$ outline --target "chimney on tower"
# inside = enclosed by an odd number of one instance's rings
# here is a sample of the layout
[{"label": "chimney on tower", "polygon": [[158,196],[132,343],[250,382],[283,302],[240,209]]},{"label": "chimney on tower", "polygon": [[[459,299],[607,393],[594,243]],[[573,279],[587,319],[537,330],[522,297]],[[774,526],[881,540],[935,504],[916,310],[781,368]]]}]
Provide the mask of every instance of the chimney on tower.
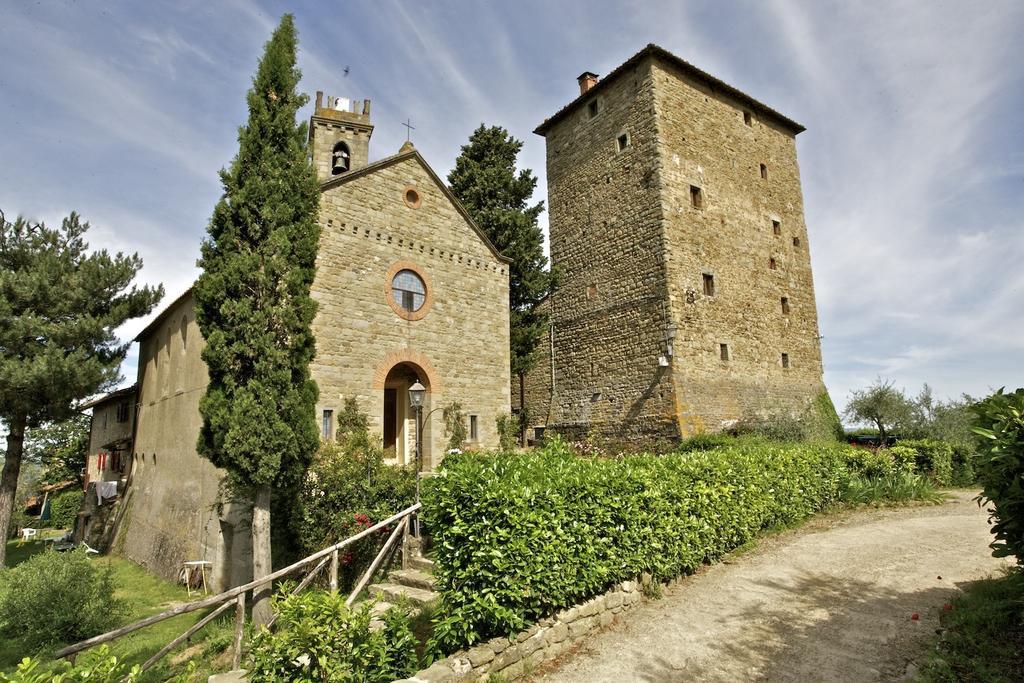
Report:
[{"label": "chimney on tower", "polygon": [[598,80],[598,75],[588,71],[583,73],[578,77],[578,81],[580,89],[580,95],[584,94],[597,84]]}]

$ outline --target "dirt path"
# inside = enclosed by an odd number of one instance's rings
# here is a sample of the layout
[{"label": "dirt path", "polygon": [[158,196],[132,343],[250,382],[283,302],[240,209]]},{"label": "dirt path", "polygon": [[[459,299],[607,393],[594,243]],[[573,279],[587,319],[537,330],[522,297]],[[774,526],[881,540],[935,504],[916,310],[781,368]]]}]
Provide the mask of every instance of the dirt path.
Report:
[{"label": "dirt path", "polygon": [[800,529],[764,541],[753,551],[709,568],[666,591],[664,599],[646,604],[535,675],[533,681],[853,681],[896,680],[909,677],[935,634],[943,605],[964,583],[985,577],[1010,563],[990,557],[987,517],[967,493],[960,493],[942,506],[860,511],[816,519]]}]

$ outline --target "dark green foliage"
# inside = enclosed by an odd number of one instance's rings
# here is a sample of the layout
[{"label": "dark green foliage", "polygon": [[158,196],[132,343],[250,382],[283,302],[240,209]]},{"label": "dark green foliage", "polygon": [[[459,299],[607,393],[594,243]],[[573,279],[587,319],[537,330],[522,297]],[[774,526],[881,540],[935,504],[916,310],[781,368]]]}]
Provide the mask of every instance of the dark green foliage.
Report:
[{"label": "dark green foliage", "polygon": [[56,529],[74,529],[84,496],[82,489],[74,488],[59,493],[51,498],[50,505],[51,514],[50,525]]},{"label": "dark green foliage", "polygon": [[278,618],[272,631],[262,628],[253,637],[247,663],[248,679],[255,682],[310,681],[385,683],[408,677],[417,670],[416,644],[406,616],[396,609],[389,610],[383,617],[384,628],[376,631],[370,629],[372,602],[365,602],[352,608],[345,607],[345,595],[316,590],[307,590],[294,595],[280,594],[274,603]]},{"label": "dark green foliage", "polygon": [[461,404],[457,402],[452,402],[444,407],[442,413],[445,425],[445,435],[448,439],[446,450],[461,450],[465,443],[467,436],[467,431],[465,423],[465,416],[463,412]]},{"label": "dark green foliage", "polygon": [[358,402],[355,397],[347,397],[344,402],[344,407],[337,417],[336,439],[343,448],[358,450],[367,450],[371,448],[368,425],[368,416],[359,409]]},{"label": "dark green foliage", "polygon": [[983,580],[970,585],[965,593],[953,599],[952,609],[943,612],[941,638],[921,668],[921,681],[957,683],[962,681],[1011,682],[1024,680],[1024,576],[1019,569],[1010,571],[1004,576]]},{"label": "dark green foliage", "polygon": [[1024,387],[1006,394],[1002,389],[975,406],[976,424],[975,431],[981,439],[980,451],[975,461],[975,469],[983,489],[981,500],[990,504],[994,524],[992,528],[996,541],[991,544],[996,557],[1015,556],[1019,564],[1024,564]]},{"label": "dark green foliage", "polygon": [[546,448],[512,458],[470,453],[445,462],[441,474],[428,480],[424,496],[425,517],[434,534],[436,577],[443,596],[435,631],[436,646],[445,651],[496,636],[515,633],[531,622],[607,590],[614,583],[648,573],[659,580],[687,573],[750,540],[760,530],[794,523],[836,500],[846,478],[845,445],[788,445],[743,439],[716,450],[692,450],[686,454],[625,456],[619,459],[579,458],[563,443],[555,439]]},{"label": "dark green foliage", "polygon": [[927,439],[920,439],[916,440],[900,440],[898,445],[907,448],[912,448],[917,452],[915,471],[930,476],[938,486],[947,486],[951,485],[953,477],[952,467],[953,449],[949,444],[940,441]]},{"label": "dark green foliage", "polygon": [[296,124],[296,114],[308,98],[297,91],[300,74],[296,66],[297,36],[291,16],[286,14],[266,47],[247,97],[250,118],[239,131],[239,150],[230,167],[220,172],[224,193],[215,208],[198,264],[203,270],[194,287],[197,321],[206,342],[202,355],[209,371],[209,384],[199,407],[204,420],[197,447],[200,453],[228,471],[235,483],[243,488],[294,484],[317,449],[319,438],[314,418],[318,390],[308,371],[314,353],[314,338],[310,328],[316,307],[309,293],[314,274],[319,235],[318,218],[319,186],[307,157],[305,124]]},{"label": "dark green foliage", "polygon": [[843,425],[827,390],[822,390],[812,402],[809,409],[807,434],[813,439],[843,441],[845,437]]},{"label": "dark green foliage", "polygon": [[28,430],[25,441],[25,457],[29,460],[41,464],[45,469],[43,481],[49,484],[71,480],[82,483],[82,473],[86,466],[89,444],[91,421],[88,415],[77,413],[66,420],[46,423],[36,428]]},{"label": "dark green foliage", "polygon": [[463,146],[448,179],[450,188],[501,254],[511,259],[509,300],[511,321],[511,370],[514,377],[529,371],[535,362],[535,350],[547,327],[547,316],[537,311],[536,307],[553,289],[555,281],[543,252],[543,235],[538,223],[538,217],[543,210],[543,202],[528,204],[536,186],[536,179],[529,169],[516,170],[516,159],[524,144],[499,126],[486,127],[482,124],[471,134],[468,144]]},{"label": "dark green foliage", "polygon": [[[125,322],[150,312],[163,295],[163,288],[136,287],[131,284],[143,264],[138,255],[110,254],[105,250],[90,251],[85,236],[90,226],[72,212],[57,230],[19,218],[9,224],[0,212],[0,420],[7,429],[7,447],[0,483],[0,539],[8,535],[27,430],[50,421],[62,421],[74,414],[76,403],[115,384],[120,378],[119,368],[131,343],[120,343],[113,331]],[[0,543],[0,566],[4,565],[6,547]]]},{"label": "dark green foliage", "polygon": [[976,455],[976,447],[967,445],[962,443],[951,443],[952,451],[952,485],[958,487],[969,487],[975,484],[977,479],[974,467],[974,459]]},{"label": "dark green foliage", "polygon": [[12,568],[0,570],[0,636],[24,643],[24,652],[33,653],[49,645],[79,641],[115,627],[126,612],[123,605],[113,597],[114,587],[111,573],[95,560],[89,559],[83,550],[61,553],[49,551],[38,554]]},{"label": "dark green foliage", "polygon": [[736,437],[727,434],[719,433],[700,433],[681,441],[675,450],[680,453],[685,453],[693,451],[707,451],[729,446],[736,443]]},{"label": "dark green foliage", "polygon": [[[290,522],[293,537],[297,540],[299,555],[305,556],[353,535],[411,505],[415,500],[415,473],[412,468],[396,467],[384,464],[382,452],[377,448],[366,449],[333,443],[325,443],[314,459],[294,501]],[[339,572],[339,582],[343,588],[352,586],[380,549],[390,530],[385,529],[378,534],[358,542],[344,552]]]}]

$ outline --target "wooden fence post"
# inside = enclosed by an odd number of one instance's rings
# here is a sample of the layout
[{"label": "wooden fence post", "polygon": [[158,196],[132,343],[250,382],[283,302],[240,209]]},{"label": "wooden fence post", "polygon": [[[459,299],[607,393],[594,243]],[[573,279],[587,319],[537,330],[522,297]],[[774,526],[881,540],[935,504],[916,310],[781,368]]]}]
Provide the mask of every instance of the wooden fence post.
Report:
[{"label": "wooden fence post", "polygon": [[332,594],[336,594],[338,591],[339,557],[339,552],[336,548],[332,554],[331,558],[330,573],[330,590]]},{"label": "wooden fence post", "polygon": [[245,616],[245,606],[246,592],[238,593],[236,600],[236,610],[234,640],[233,667],[234,670],[240,669],[242,656],[242,646],[244,630]]}]

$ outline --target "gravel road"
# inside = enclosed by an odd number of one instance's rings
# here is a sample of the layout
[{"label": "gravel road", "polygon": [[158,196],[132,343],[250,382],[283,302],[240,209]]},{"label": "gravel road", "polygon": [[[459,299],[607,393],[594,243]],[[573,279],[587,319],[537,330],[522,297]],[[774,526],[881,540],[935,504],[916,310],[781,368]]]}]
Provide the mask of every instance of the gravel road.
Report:
[{"label": "gravel road", "polygon": [[761,541],[755,549],[705,569],[665,591],[665,597],[630,611],[607,629],[534,674],[532,681],[865,681],[913,679],[916,666],[935,635],[943,605],[968,583],[995,573],[1010,562],[990,557],[988,515],[972,500],[975,493],[955,492],[949,502],[935,506],[856,511],[818,517],[799,529]]}]

